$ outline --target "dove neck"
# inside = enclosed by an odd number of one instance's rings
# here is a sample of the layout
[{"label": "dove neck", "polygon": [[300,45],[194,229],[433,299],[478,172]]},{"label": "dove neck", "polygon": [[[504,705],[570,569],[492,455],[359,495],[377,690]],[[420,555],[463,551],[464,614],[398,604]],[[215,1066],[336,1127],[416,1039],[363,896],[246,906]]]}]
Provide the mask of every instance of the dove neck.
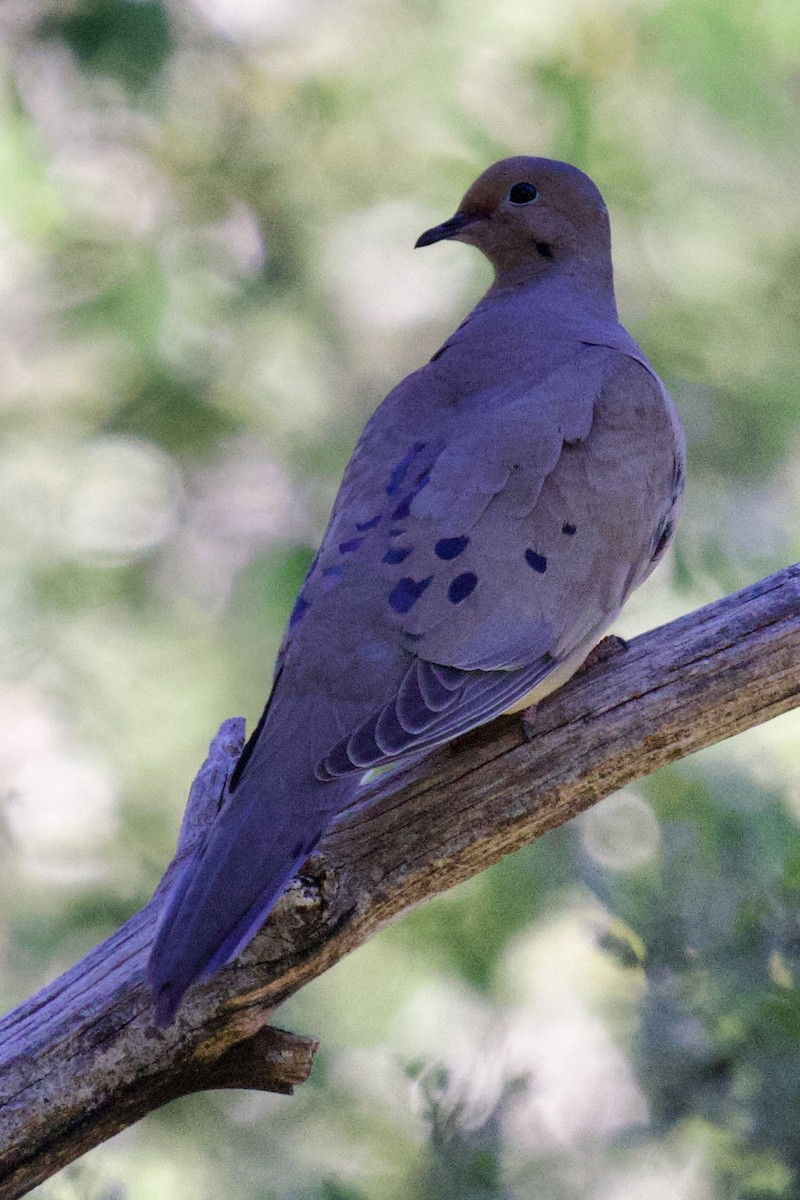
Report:
[{"label": "dove neck", "polygon": [[613,275],[609,255],[602,255],[542,263],[529,261],[503,267],[496,267],[494,282],[485,296],[486,301],[509,299],[525,294],[530,297],[530,304],[568,311],[576,311],[604,320],[617,321],[618,317],[613,284]]}]

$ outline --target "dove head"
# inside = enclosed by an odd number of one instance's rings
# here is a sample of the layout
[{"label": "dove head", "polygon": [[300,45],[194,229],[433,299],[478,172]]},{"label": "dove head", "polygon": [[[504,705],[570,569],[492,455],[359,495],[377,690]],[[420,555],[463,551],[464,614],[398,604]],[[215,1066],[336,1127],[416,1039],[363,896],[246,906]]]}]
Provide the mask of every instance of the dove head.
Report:
[{"label": "dove head", "polygon": [[462,241],[476,246],[491,261],[496,273],[496,285],[519,284],[557,270],[590,278],[599,286],[611,286],[610,230],[607,210],[599,190],[582,171],[566,163],[542,158],[521,156],[503,159],[487,169],[468,189],[454,217],[423,233],[415,245],[424,246],[446,239]]}]

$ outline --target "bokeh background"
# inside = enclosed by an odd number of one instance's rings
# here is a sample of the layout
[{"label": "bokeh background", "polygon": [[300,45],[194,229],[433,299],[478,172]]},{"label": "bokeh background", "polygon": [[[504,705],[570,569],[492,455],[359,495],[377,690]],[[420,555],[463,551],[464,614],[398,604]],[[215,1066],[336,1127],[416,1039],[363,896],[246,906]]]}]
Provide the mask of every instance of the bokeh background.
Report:
[{"label": "bokeh background", "polygon": [[[574,161],[596,178],[611,207],[620,311],[674,392],[687,425],[691,482],[675,549],[619,622],[623,635],[657,624],[800,558],[800,9],[795,0],[536,0],[2,0],[0,7],[0,998],[7,1009],[69,965],[146,900],[170,856],[189,783],[221,718],[260,714],[282,625],[322,530],[340,473],[365,418],[395,380],[424,361],[489,283],[486,265],[467,247],[446,244],[415,255],[416,234],[450,214],[475,174],[508,153],[546,153]],[[157,1112],[39,1189],[48,1200],[384,1200],[767,1200],[800,1196],[800,785],[797,717],[789,715],[630,788],[460,889],[400,921],[285,1006],[280,1022],[323,1039],[312,1080],[292,1100],[244,1093],[191,1098]]]}]

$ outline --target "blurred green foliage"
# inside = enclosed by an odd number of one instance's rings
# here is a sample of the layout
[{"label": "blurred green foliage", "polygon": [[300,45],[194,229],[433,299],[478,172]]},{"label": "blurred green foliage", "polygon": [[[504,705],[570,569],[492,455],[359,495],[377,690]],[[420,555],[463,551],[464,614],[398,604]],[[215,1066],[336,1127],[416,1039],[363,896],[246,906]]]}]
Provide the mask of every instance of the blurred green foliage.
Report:
[{"label": "blurred green foliage", "polygon": [[66,43],[84,69],[99,75],[116,77],[134,91],[153,83],[173,48],[167,12],[161,3],[142,0],[100,0],[70,7],[66,13],[57,9],[46,15],[36,30],[41,39],[55,38]]},{"label": "blurred green foliage", "polygon": [[[3,1000],[9,1007],[69,964],[146,900],[170,854],[188,785],[221,718],[240,711],[257,720],[283,624],[325,521],[340,473],[363,421],[388,388],[427,356],[487,284],[486,268],[461,245],[414,255],[414,236],[451,212],[477,171],[505,153],[541,153],[572,159],[596,178],[612,209],[620,311],[676,394],[689,434],[690,486],[675,551],[626,612],[619,631],[628,634],[688,610],[799,557],[800,233],[796,195],[800,20],[794,0],[569,0],[371,4],[368,0],[15,0],[0,6],[0,714]],[[42,1186],[43,1198],[166,1200],[223,1195],[255,1200],[495,1199],[602,1200],[788,1200],[800,1194],[800,858],[797,718],[791,715],[649,779],[394,926],[286,1005],[280,1020],[323,1038],[313,1080],[291,1100],[245,1094],[195,1097],[162,1110]]]}]

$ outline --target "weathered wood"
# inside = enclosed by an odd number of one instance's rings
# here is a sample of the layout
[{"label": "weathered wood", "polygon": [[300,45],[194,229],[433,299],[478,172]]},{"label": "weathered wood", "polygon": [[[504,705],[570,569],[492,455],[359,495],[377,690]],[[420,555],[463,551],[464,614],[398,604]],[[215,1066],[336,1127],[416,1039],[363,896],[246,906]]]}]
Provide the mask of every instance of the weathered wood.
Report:
[{"label": "weathered wood", "polygon": [[[800,570],[799,564],[636,640],[617,654],[595,663],[529,715],[502,719],[374,785],[366,803],[348,813],[321,846],[241,959],[189,994],[173,1027],[156,1031],[143,972],[162,892],[103,945],[0,1022],[0,1200],[13,1200],[96,1144],[174,1096],[209,1087],[253,1087],[286,1092],[308,1075],[315,1042],[267,1026],[271,1010],[409,906],[457,884],[638,777],[800,704]],[[217,811],[215,797],[241,742],[241,725],[226,722],[192,795],[177,858],[185,853]]]}]

